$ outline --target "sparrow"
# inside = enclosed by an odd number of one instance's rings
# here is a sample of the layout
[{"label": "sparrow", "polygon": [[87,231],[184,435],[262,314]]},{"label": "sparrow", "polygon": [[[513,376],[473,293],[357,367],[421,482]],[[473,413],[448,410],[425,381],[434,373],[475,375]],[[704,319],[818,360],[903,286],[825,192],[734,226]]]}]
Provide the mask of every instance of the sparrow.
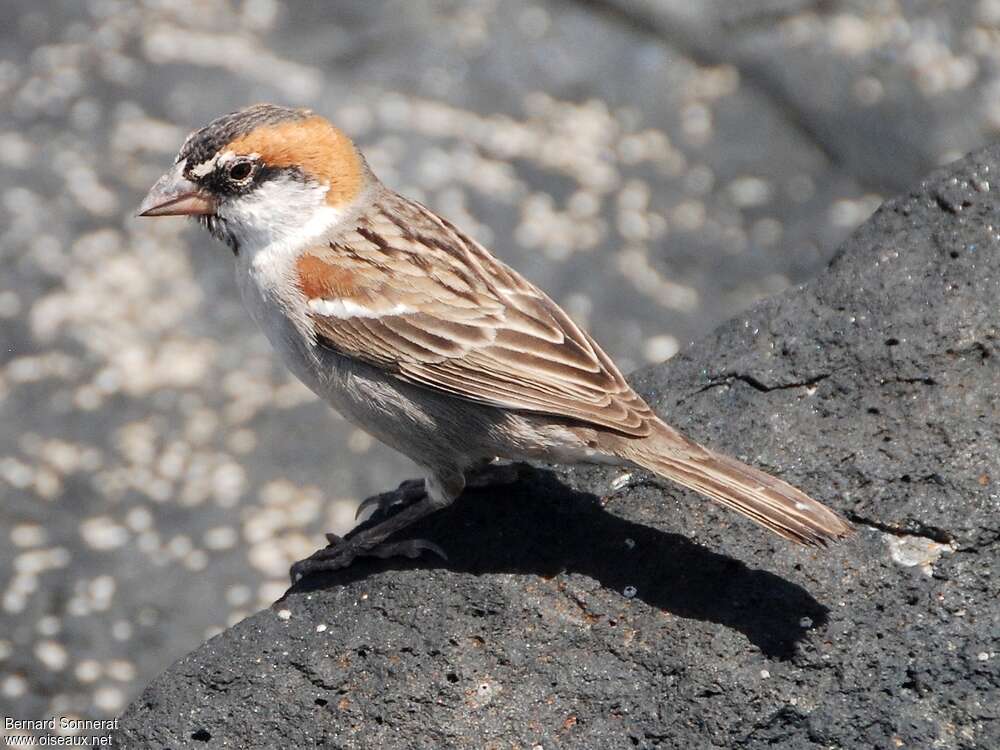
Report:
[{"label": "sparrow", "polygon": [[330,545],[292,567],[292,582],[309,573],[346,567],[358,556],[420,555],[424,550],[445,553],[427,540],[385,541],[411,523],[453,502],[467,486],[489,483],[502,474],[496,461],[592,462],[649,470],[735,510],[786,539],[819,547],[850,534],[850,524],[819,502],[784,481],[695,443],[661,420],[627,382],[609,356],[550,297],[446,219],[381,184],[351,140],[325,118],[310,111],[262,103],[217,118],[185,139],[171,169],[154,184],[137,212],[142,217],[189,215],[230,248],[234,256],[238,286],[246,308],[290,370],[321,398],[354,424],[415,461],[425,477],[375,499],[385,518],[344,538],[329,534]]}]

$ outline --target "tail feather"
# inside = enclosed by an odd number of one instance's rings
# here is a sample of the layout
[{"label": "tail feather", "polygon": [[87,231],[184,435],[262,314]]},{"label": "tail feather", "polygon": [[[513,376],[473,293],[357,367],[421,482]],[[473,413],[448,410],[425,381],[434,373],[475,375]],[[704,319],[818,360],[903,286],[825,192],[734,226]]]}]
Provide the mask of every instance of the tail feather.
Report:
[{"label": "tail feather", "polygon": [[786,539],[808,546],[824,546],[850,534],[853,530],[850,524],[828,508],[786,482],[731,458],[713,452],[685,438],[661,422],[662,429],[638,443],[632,442],[626,456],[631,461],[657,474],[698,492],[742,514]]}]

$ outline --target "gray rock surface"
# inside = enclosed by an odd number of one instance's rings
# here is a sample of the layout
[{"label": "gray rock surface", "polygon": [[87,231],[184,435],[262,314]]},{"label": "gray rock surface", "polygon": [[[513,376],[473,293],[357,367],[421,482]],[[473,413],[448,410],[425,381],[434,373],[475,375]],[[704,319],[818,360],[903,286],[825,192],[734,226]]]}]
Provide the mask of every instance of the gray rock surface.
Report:
[{"label": "gray rock surface", "polygon": [[1000,148],[991,148],[936,173],[908,194],[889,201],[846,243],[828,270],[813,282],[765,301],[661,366],[639,372],[633,382],[670,421],[701,440],[779,473],[842,511],[859,525],[855,537],[824,552],[796,548],[674,487],[640,477],[633,488],[611,492],[615,475],[602,469],[535,469],[515,487],[473,492],[411,531],[445,546],[451,561],[360,561],[346,571],[305,580],[279,601],[205,644],[155,680],[121,718],[118,747],[534,748],[705,747],[734,748],[1000,747],[1000,353],[998,349],[1000,278],[1000,193],[990,185],[1000,170]]},{"label": "gray rock surface", "polygon": [[739,70],[746,90],[780,114],[785,123],[868,189],[893,192],[906,188],[925,174],[926,165],[957,157],[995,136],[1000,123],[996,84],[987,82],[996,75],[1000,61],[992,36],[1000,19],[1000,7],[991,2],[928,3],[921,0],[902,0],[890,3],[867,0],[746,0],[736,3],[725,0],[588,0],[589,5],[617,22],[660,36],[702,65],[730,65]]}]

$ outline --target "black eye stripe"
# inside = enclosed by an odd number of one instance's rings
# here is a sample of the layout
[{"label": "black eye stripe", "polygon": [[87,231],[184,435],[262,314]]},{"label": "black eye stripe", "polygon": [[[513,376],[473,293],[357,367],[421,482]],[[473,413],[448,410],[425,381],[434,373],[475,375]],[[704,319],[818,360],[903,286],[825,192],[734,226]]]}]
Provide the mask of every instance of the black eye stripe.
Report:
[{"label": "black eye stripe", "polygon": [[227,157],[218,163],[216,155],[212,160],[187,171],[187,177],[204,189],[220,198],[229,198],[248,194],[253,191],[261,184],[270,180],[279,178],[300,181],[304,181],[305,177],[297,167],[273,167],[259,159],[248,156]]},{"label": "black eye stripe", "polygon": [[200,167],[197,167],[189,172],[190,178],[204,189],[220,197],[233,196],[250,192],[264,179],[269,176],[270,171],[265,164],[253,158],[241,156],[219,159],[217,155]]}]

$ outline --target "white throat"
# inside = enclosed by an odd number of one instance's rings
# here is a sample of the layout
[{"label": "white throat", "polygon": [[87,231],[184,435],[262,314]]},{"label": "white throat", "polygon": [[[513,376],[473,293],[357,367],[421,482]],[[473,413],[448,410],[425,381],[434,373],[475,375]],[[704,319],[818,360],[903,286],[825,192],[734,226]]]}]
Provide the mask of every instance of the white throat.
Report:
[{"label": "white throat", "polygon": [[262,184],[251,193],[220,207],[218,212],[238,245],[236,274],[244,304],[277,349],[297,351],[311,336],[311,328],[298,287],[296,263],[302,251],[308,248],[326,244],[357,211],[358,201],[343,207],[331,207],[325,200],[328,188],[312,182],[304,182],[291,177],[279,176]]},{"label": "white throat", "polygon": [[218,212],[238,244],[240,255],[253,262],[260,254],[279,255],[297,251],[329,235],[350,211],[350,207],[344,208],[332,207],[325,202],[328,186],[284,176],[280,176],[262,183],[253,193],[220,204]]}]

